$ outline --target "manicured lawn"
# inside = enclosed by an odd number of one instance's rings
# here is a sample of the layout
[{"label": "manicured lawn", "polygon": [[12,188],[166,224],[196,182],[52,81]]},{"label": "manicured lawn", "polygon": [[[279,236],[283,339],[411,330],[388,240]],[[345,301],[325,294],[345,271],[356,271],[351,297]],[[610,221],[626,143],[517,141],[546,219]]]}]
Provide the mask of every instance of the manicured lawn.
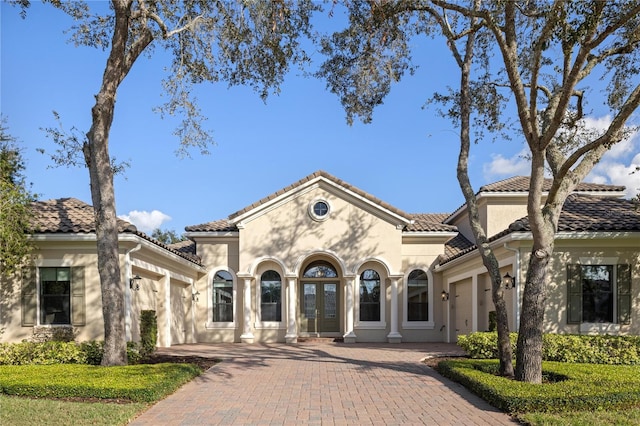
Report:
[{"label": "manicured lawn", "polygon": [[538,412],[523,414],[517,416],[519,420],[528,425],[539,426],[597,426],[605,425],[626,426],[635,426],[640,425],[640,408],[635,409],[614,411],[588,411],[574,412],[552,413],[542,413]]},{"label": "manicured lawn", "polygon": [[515,416],[526,424],[539,425],[640,425],[640,365],[607,365],[543,362],[543,375],[546,381],[539,385],[523,383],[495,375],[498,365],[498,360],[484,360],[461,359],[441,362],[437,368],[440,373],[460,383],[498,408]]},{"label": "manicured lawn", "polygon": [[0,364],[0,392],[7,395],[56,398],[93,398],[126,400],[134,402],[154,402],[173,392],[179,387],[201,373],[197,366],[190,364],[167,364],[143,364],[118,367],[104,367],[79,364],[29,365],[18,366]]},{"label": "manicured lawn", "polygon": [[37,365],[26,365],[22,366],[0,365],[0,425],[33,425],[35,420],[40,424],[109,425],[125,424],[153,403],[172,393],[185,383],[200,374],[202,370],[195,365],[189,364],[145,364],[120,367],[103,367],[75,364]]},{"label": "manicured lawn", "polygon": [[0,395],[0,424],[18,426],[32,426],[36,424],[46,424],[91,425],[102,425],[109,426],[126,424],[147,408],[149,404],[145,403],[106,403],[72,402],[50,399],[37,399]]}]

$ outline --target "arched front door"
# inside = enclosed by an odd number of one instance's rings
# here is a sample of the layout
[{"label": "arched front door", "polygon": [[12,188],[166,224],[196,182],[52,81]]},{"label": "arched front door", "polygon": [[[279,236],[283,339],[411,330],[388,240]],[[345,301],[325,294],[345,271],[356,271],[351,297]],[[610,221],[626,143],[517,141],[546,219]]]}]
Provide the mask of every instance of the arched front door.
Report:
[{"label": "arched front door", "polygon": [[330,263],[323,261],[316,261],[308,265],[303,274],[300,284],[300,299],[299,303],[300,309],[300,332],[304,335],[329,335],[340,332],[340,281],[336,270]]}]

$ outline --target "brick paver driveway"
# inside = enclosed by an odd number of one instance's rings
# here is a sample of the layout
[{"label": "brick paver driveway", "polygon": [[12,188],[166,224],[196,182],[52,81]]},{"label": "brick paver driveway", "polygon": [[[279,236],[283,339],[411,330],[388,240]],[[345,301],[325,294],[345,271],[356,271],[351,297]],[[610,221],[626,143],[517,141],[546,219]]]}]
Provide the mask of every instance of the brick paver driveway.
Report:
[{"label": "brick paver driveway", "polygon": [[385,424],[472,425],[491,425],[514,424],[510,417],[496,410],[460,386],[440,376],[420,361],[427,356],[443,353],[450,354],[457,351],[455,345],[441,344],[347,344],[318,342],[293,345],[277,344],[213,344],[183,345],[160,350],[164,353],[213,356],[223,361],[164,400],[152,407],[134,421],[133,425],[195,425],[218,424],[236,425],[325,424],[330,425]]}]

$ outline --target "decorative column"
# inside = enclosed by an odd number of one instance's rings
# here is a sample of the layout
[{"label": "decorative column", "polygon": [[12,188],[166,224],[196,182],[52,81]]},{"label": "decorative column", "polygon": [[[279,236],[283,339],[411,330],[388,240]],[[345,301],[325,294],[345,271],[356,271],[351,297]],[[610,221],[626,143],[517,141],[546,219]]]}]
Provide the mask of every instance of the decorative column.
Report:
[{"label": "decorative column", "polygon": [[398,304],[398,278],[391,278],[391,308],[390,317],[391,329],[389,334],[387,337],[389,343],[401,343],[402,339],[401,335],[398,331],[398,311],[399,313]]},{"label": "decorative column", "polygon": [[478,308],[478,274],[474,273],[472,276],[472,332],[477,332],[478,330],[479,309]]},{"label": "decorative column", "polygon": [[159,333],[159,337],[161,342],[160,347],[170,347],[172,343],[171,338],[171,322],[172,318],[171,305],[171,291],[170,276],[168,271],[164,271],[164,275],[161,281],[161,285],[164,290],[163,298],[164,312],[164,322],[162,325],[161,321],[158,321]]},{"label": "decorative column", "polygon": [[297,322],[297,312],[296,308],[297,304],[297,295],[296,297],[297,282],[296,278],[291,277],[288,279],[287,300],[287,332],[285,336],[285,340],[287,344],[292,344],[297,343],[297,339],[298,339],[296,326]]},{"label": "decorative column", "polygon": [[244,281],[243,304],[243,333],[240,337],[242,343],[254,343],[254,336],[252,332],[251,325],[251,278],[245,278]]},{"label": "decorative column", "polygon": [[344,339],[344,343],[356,343],[356,335],[354,332],[354,291],[353,287],[354,285],[354,278],[345,278],[346,282],[346,287],[345,308],[346,313],[345,324],[346,332],[343,337]]}]

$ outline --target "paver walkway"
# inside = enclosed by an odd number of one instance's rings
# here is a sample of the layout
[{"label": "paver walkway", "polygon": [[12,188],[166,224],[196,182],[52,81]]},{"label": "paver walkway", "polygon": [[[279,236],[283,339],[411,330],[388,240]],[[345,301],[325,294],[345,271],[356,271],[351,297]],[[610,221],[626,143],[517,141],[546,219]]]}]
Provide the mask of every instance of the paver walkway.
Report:
[{"label": "paver walkway", "polygon": [[159,402],[132,422],[133,425],[293,425],[308,424],[325,425],[416,424],[439,425],[494,425],[516,424],[509,416],[498,411],[459,385],[443,378],[419,361],[429,355],[460,353],[455,345],[438,343],[404,344],[353,344],[309,342],[295,345],[275,344],[210,344],[182,345],[160,350],[161,353],[208,356],[223,359],[220,363],[167,398]]}]

